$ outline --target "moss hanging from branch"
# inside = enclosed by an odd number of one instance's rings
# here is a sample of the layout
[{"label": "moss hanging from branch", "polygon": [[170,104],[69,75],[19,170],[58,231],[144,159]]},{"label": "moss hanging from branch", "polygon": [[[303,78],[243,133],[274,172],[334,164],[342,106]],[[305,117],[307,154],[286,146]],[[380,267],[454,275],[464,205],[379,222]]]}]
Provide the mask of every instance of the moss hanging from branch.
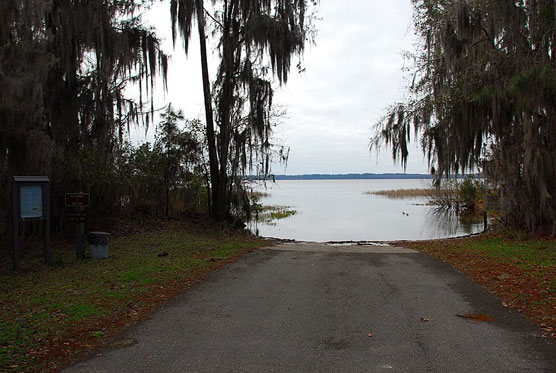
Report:
[{"label": "moss hanging from branch", "polygon": [[[170,8],[174,41],[180,33],[187,53],[193,24],[196,14],[200,33],[201,50],[207,44],[204,35],[205,21],[211,22],[218,44],[217,48],[220,59],[215,82],[208,82],[208,76],[204,78],[205,108],[207,115],[207,135],[211,167],[211,176],[213,217],[217,220],[230,220],[232,211],[245,204],[246,193],[242,191],[243,175],[249,171],[264,176],[269,176],[270,155],[286,156],[288,152],[283,149],[275,151],[272,145],[272,130],[276,120],[276,113],[273,109],[273,95],[272,82],[275,77],[280,84],[286,83],[293,59],[301,56],[307,41],[312,41],[313,31],[310,24],[311,16],[307,11],[309,2],[305,0],[265,0],[261,1],[239,0],[213,1],[214,13],[209,13],[203,6],[203,0],[172,0]],[[206,69],[206,56],[201,56]]]},{"label": "moss hanging from branch", "polygon": [[489,164],[485,169],[501,183],[505,223],[512,226],[527,227],[532,230],[549,226],[556,234],[556,96],[556,65],[555,61],[556,9],[553,1],[508,2],[503,0],[454,1],[442,0],[414,0],[416,31],[421,40],[421,48],[414,56],[414,82],[410,88],[412,96],[409,102],[392,106],[388,113],[377,125],[377,133],[371,140],[372,147],[378,147],[385,143],[392,146],[395,160],[398,156],[405,167],[408,155],[408,147],[405,135],[411,126],[420,135],[422,148],[438,178]]},{"label": "moss hanging from branch", "polygon": [[[148,125],[153,115],[152,91],[157,73],[165,79],[169,59],[160,49],[159,41],[154,30],[144,27],[138,14],[148,2],[138,2],[134,0],[100,1],[69,0],[1,0],[0,5],[0,161],[2,185],[8,185],[9,177],[14,174],[47,174],[62,183],[54,187],[66,187],[75,181],[61,178],[53,164],[63,162],[84,147],[93,147],[97,157],[108,157],[122,141],[132,122]],[[150,101],[150,108],[144,111],[142,97],[139,103],[124,96],[126,85],[139,81],[146,88]],[[54,214],[60,213],[54,205]]]}]

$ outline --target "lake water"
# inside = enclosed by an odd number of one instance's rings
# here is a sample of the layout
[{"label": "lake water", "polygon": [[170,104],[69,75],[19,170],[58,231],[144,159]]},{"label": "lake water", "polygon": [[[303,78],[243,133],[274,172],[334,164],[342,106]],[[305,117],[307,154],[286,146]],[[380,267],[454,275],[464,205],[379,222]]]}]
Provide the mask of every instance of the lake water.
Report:
[{"label": "lake water", "polygon": [[479,232],[482,228],[482,223],[463,224],[452,214],[437,215],[432,206],[426,206],[427,198],[393,199],[384,196],[364,194],[373,191],[399,189],[428,188],[431,180],[405,179],[371,179],[367,180],[282,180],[267,184],[267,189],[257,185],[256,189],[270,194],[259,201],[264,205],[290,206],[298,212],[294,216],[268,223],[252,223],[250,228],[261,236],[306,241],[328,242],[333,241],[378,241],[401,240],[418,240],[459,236]]}]

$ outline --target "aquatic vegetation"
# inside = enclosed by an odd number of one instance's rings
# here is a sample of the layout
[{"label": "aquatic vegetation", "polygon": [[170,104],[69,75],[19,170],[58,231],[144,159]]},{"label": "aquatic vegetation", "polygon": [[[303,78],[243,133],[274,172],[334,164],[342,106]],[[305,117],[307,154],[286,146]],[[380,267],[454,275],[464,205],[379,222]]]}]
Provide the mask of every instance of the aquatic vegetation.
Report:
[{"label": "aquatic vegetation", "polygon": [[293,216],[298,212],[290,206],[278,206],[274,205],[268,206],[259,205],[255,213],[255,220],[260,223],[269,224],[273,224],[277,220],[284,219]]},{"label": "aquatic vegetation", "polygon": [[261,191],[255,191],[257,190],[249,192],[252,199],[256,199],[257,201],[261,198],[266,198],[270,197],[270,193]]},{"label": "aquatic vegetation", "polygon": [[390,198],[397,199],[411,198],[424,197],[430,197],[432,192],[430,189],[398,189],[394,190],[387,190],[373,191],[365,192],[365,194],[370,195],[378,195]]}]

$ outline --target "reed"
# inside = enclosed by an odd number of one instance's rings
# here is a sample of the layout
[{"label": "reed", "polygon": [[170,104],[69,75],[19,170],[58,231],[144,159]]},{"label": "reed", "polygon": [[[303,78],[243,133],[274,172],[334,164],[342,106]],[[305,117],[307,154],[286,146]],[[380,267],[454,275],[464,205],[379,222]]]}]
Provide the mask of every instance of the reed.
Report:
[{"label": "reed", "polygon": [[425,197],[430,197],[433,192],[431,189],[398,189],[396,190],[388,190],[372,191],[364,193],[370,195],[377,195],[384,196],[389,198],[398,199],[408,198]]},{"label": "reed", "polygon": [[263,198],[270,197],[270,193],[261,191],[251,191],[250,193],[251,197],[254,197],[258,199]]}]

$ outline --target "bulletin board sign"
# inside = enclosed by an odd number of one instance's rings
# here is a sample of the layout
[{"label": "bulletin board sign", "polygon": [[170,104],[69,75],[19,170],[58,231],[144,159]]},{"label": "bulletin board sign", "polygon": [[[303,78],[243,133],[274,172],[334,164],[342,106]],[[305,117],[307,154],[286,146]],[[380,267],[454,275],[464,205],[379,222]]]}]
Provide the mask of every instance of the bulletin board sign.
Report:
[{"label": "bulletin board sign", "polygon": [[50,182],[47,176],[14,176],[12,183],[12,220],[13,242],[13,270],[19,269],[19,231],[20,225],[32,220],[44,221],[45,243],[44,253],[46,262],[50,262]]},{"label": "bulletin board sign", "polygon": [[42,185],[38,184],[39,185],[21,185],[19,189],[20,191],[20,219],[42,219],[44,215],[43,208],[43,190]]},{"label": "bulletin board sign", "polygon": [[498,191],[496,190],[490,190],[485,193],[484,200],[484,210],[490,213],[496,213],[500,211],[500,196]]}]

